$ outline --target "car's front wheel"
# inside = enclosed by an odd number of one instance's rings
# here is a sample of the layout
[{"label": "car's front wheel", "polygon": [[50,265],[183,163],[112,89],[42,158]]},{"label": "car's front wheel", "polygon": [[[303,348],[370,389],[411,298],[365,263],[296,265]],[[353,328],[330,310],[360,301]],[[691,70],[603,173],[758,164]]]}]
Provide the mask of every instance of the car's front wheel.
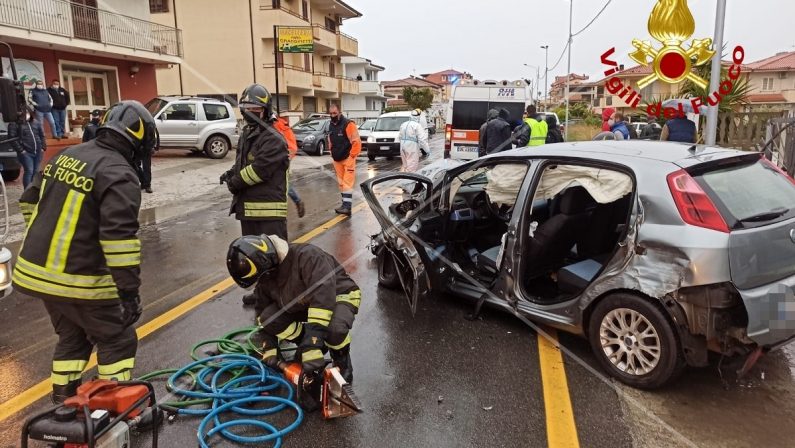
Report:
[{"label": "car's front wheel", "polygon": [[2,174],[2,179],[7,182],[10,182],[15,180],[19,177],[20,173],[20,169],[16,169],[14,170],[3,170],[1,174]]},{"label": "car's front wheel", "polygon": [[230,143],[224,137],[217,135],[209,137],[205,144],[205,152],[207,156],[213,159],[221,159],[225,157],[229,151],[230,147]]},{"label": "car's front wheel", "polygon": [[380,285],[390,289],[398,289],[401,285],[394,258],[388,249],[382,247],[378,253],[376,260],[377,261],[378,275],[378,281]]},{"label": "car's front wheel", "polygon": [[609,374],[624,383],[636,388],[651,389],[663,386],[675,379],[682,372],[685,365],[675,328],[662,307],[643,297],[626,293],[616,293],[606,297],[598,303],[590,317],[588,333],[591,348],[599,363]]},{"label": "car's front wheel", "polygon": [[368,154],[368,160],[371,161],[375,161],[377,156],[373,155]]},{"label": "car's front wheel", "polygon": [[321,140],[320,140],[317,145],[316,155],[318,156],[322,156],[325,154],[326,150],[325,151],[326,145],[325,141]]}]

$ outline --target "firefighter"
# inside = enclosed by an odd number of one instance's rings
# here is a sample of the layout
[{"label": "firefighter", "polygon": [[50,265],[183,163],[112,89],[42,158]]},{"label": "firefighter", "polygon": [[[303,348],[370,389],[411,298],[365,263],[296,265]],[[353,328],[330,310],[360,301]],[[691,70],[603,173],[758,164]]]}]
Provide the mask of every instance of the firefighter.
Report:
[{"label": "firefighter", "polygon": [[141,245],[137,235],[141,192],[135,167],[143,156],[152,151],[156,141],[155,121],[145,107],[136,101],[123,101],[114,105],[105,113],[95,139],[66,149],[48,163],[20,199],[20,207],[26,222],[27,230],[13,275],[14,286],[23,293],[42,300],[59,339],[54,351],[51,376],[53,402],[58,403],[75,394],[93,347],[97,345],[98,373],[100,379],[130,380],[135,363],[137,337],[133,325],[140,317],[142,310],[139,294]]},{"label": "firefighter", "polygon": [[289,166],[289,154],[286,140],[273,126],[272,98],[266,88],[259,84],[253,84],[243,91],[239,105],[241,113],[246,122],[241,136],[234,167],[221,176],[220,181],[227,184],[229,190],[233,195],[230,214],[235,214],[241,225],[242,235],[274,234],[287,240],[287,178]]},{"label": "firefighter", "polygon": [[331,120],[329,131],[329,147],[332,157],[342,199],[342,205],[334,211],[339,214],[351,215],[352,203],[352,196],[355,180],[356,159],[361,151],[361,142],[356,124],[342,115],[339,108],[336,104],[332,104],[329,109]]},{"label": "firefighter", "polygon": [[262,307],[257,323],[263,328],[263,361],[272,367],[276,367],[279,359],[277,351],[280,342],[285,340],[297,343],[304,372],[315,375],[325,368],[324,353],[328,348],[333,362],[347,382],[352,382],[353,370],[350,355],[350,331],[361,302],[361,293],[358,287],[335,258],[314,245],[308,244],[287,243],[276,235],[245,236],[232,242],[227,257],[227,266],[230,274],[241,287],[247,288],[254,285]]}]

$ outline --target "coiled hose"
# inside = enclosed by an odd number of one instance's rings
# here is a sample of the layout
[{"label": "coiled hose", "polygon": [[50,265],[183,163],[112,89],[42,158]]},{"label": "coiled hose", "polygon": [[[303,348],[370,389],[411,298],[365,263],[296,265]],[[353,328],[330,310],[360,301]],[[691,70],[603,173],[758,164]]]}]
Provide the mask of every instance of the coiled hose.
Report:
[{"label": "coiled hose", "polygon": [[[274,448],[282,447],[282,437],[299,427],[303,419],[303,410],[295,403],[293,388],[280,374],[263,365],[259,358],[250,355],[261,355],[258,345],[252,340],[261,328],[253,326],[235,330],[219,338],[202,341],[192,347],[190,354],[192,362],[180,368],[158,370],[141,376],[138,380],[150,380],[168,375],[166,388],[177,400],[158,404],[161,408],[172,414],[199,416],[203,417],[198,427],[198,439],[200,448],[209,448],[208,439],[218,434],[236,443],[260,444],[271,442]],[[280,429],[264,420],[256,418],[275,414],[291,408],[297,414],[292,424]],[[232,428],[241,426],[252,427],[264,430],[264,435],[246,436],[232,432]],[[215,343],[216,351],[209,356],[201,357],[199,349]],[[221,422],[220,415],[233,413],[242,417]],[[285,396],[269,395],[280,390],[287,391]]]}]

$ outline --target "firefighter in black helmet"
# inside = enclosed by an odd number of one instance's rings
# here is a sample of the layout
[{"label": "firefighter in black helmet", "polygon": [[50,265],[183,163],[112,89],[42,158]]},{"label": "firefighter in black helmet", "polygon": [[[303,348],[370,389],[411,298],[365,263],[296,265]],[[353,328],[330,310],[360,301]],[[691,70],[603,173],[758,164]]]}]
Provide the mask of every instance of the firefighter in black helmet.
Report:
[{"label": "firefighter in black helmet", "polygon": [[305,373],[315,374],[326,366],[323,353],[329,348],[332,360],[347,382],[352,382],[353,370],[350,355],[350,332],[361,301],[360,289],[334,257],[316,246],[309,244],[288,243],[276,236],[261,235],[240,237],[231,243],[227,257],[227,267],[234,280],[242,287],[247,288],[256,284],[256,291],[264,307],[258,318],[264,338],[263,361],[271,367],[276,367],[278,360],[278,346],[280,341],[287,340],[298,344],[300,357]]},{"label": "firefighter in black helmet", "polygon": [[141,195],[136,167],[143,156],[152,151],[156,141],[156,126],[151,114],[138,101],[123,101],[112,106],[102,118],[96,139],[66,149],[48,163],[20,198],[20,207],[28,227],[13,275],[14,286],[23,293],[42,300],[59,339],[54,352],[52,366],[53,402],[61,402],[75,393],[93,348],[97,345],[98,375],[104,379],[129,380],[135,363],[137,337],[133,325],[141,315],[142,309],[139,296],[141,247],[137,234]]},{"label": "firefighter in black helmet", "polygon": [[[274,234],[287,241],[287,183],[289,164],[289,157],[286,140],[272,124],[273,116],[272,98],[267,89],[259,84],[253,84],[245,89],[238,104],[246,124],[240,139],[234,167],[222,175],[220,181],[226,183],[233,196],[230,213],[235,215],[241,225],[242,235]],[[256,295],[250,294],[243,297],[243,304],[250,305],[256,303]]]}]

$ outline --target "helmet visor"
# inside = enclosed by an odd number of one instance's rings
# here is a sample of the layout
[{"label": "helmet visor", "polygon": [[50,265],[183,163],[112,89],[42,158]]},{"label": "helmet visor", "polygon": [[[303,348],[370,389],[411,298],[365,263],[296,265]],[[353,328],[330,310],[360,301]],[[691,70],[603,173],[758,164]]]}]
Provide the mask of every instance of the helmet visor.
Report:
[{"label": "helmet visor", "polygon": [[227,258],[227,267],[230,274],[237,284],[244,288],[248,288],[255,284],[262,274],[256,266],[254,262],[239,250],[231,248]]}]

